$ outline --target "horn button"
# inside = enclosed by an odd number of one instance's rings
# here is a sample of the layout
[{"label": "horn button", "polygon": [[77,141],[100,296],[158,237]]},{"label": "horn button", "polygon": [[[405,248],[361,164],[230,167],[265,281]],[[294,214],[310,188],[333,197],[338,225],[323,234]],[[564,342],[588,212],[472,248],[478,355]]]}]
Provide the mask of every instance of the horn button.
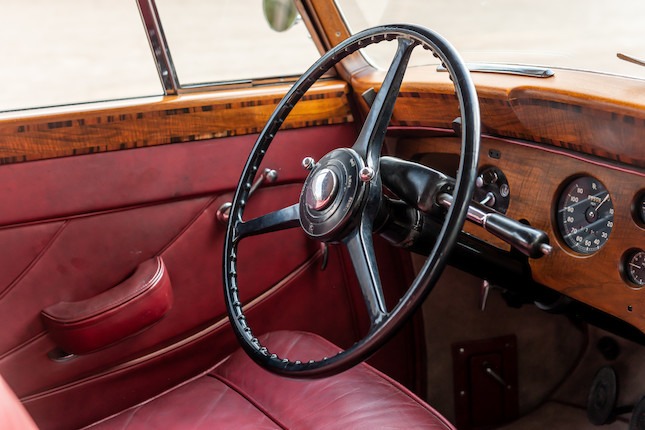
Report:
[{"label": "horn button", "polygon": [[359,179],[359,174],[364,165],[362,159],[355,151],[349,148],[341,148],[330,152],[318,162],[305,181],[300,197],[300,222],[303,229],[310,237],[325,241],[338,241],[351,225],[352,218],[359,210],[363,192],[367,185]]},{"label": "horn button", "polygon": [[307,187],[305,197],[307,207],[313,211],[322,211],[330,205],[337,193],[338,189],[338,179],[334,171],[328,168],[324,168],[317,171],[314,175],[309,187]]}]

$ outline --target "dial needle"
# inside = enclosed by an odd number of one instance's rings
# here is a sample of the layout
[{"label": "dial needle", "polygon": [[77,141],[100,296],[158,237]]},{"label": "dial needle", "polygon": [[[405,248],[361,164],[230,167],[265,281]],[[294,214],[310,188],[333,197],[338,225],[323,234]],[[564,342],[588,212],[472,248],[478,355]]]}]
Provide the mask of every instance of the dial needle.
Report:
[{"label": "dial needle", "polygon": [[599,209],[609,198],[610,197],[609,194],[606,194],[606,195],[602,201],[596,206],[594,210],[597,212]]},{"label": "dial needle", "polygon": [[629,265],[635,268],[640,270],[641,268],[641,266],[639,266],[633,263],[629,263]]}]

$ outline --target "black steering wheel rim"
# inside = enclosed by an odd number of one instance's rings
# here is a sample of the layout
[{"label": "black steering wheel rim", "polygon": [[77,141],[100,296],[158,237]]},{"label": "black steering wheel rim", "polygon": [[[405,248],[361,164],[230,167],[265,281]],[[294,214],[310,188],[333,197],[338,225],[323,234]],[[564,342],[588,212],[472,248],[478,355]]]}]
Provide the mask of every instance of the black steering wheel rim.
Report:
[{"label": "black steering wheel rim", "polygon": [[[446,265],[448,257],[462,228],[473,192],[479,152],[480,121],[477,95],[468,71],[456,50],[437,33],[419,26],[403,24],[380,26],[365,30],[350,37],[329,51],[311,66],[293,86],[278,105],[259,136],[245,165],[232,202],[224,246],[223,267],[225,302],[230,322],[241,346],[254,361],[272,372],[293,377],[314,378],[339,373],[366,359],[388,340],[419,307],[436,283]],[[284,120],[295,105],[318,79],[342,59],[366,46],[388,40],[398,42],[399,48],[394,61],[400,56],[404,74],[410,52],[417,46],[431,50],[447,69],[454,84],[462,119],[462,137],[460,163],[453,194],[454,202],[448,212],[443,226],[431,252],[416,278],[395,307],[389,312],[372,316],[372,326],[368,334],[349,348],[334,356],[306,362],[294,361],[280,357],[262,345],[248,325],[239,298],[237,276],[237,244],[246,236],[277,230],[275,226],[265,228],[256,223],[252,229],[241,220],[253,181],[268,148]],[[370,168],[376,175],[374,182],[368,181],[356,192],[361,193],[361,203],[350,211],[336,230],[352,230],[363,239],[371,234],[370,215],[363,216],[358,227],[351,222],[357,211],[363,213],[374,212],[375,199],[380,198],[381,188],[378,166],[381,148],[379,144],[372,144],[368,135],[364,147],[357,142],[353,147],[364,162],[359,168]],[[394,96],[383,95],[386,104],[379,106],[379,111],[388,111],[387,118],[375,119],[380,124],[372,131],[382,141],[403,76],[395,71]],[[307,233],[297,204],[280,212],[279,216],[287,220],[280,228],[296,227],[299,223]],[[336,238],[324,236],[321,240],[328,241]],[[365,223],[367,232],[360,235]]]}]

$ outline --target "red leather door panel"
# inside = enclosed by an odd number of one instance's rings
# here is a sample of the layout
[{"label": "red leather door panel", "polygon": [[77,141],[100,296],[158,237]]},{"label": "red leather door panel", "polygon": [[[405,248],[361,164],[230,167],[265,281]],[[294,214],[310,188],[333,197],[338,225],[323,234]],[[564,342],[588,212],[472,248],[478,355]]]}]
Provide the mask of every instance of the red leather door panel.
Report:
[{"label": "red leather door panel", "polygon": [[[41,427],[66,427],[87,423],[139,401],[209,367],[236,346],[226,329],[220,266],[224,225],[216,221],[216,211],[230,196],[254,136],[230,138],[8,165],[0,168],[0,189],[4,202],[0,217],[0,312],[3,316],[3,329],[0,338],[0,371]],[[172,283],[174,302],[163,318],[148,328],[107,347],[57,363],[47,355],[58,347],[45,329],[40,314],[43,309],[60,302],[76,302],[94,297],[126,280],[142,262],[161,255]],[[241,278],[246,286],[245,299],[261,298],[261,302],[280,294],[281,288],[295,289],[292,299],[308,303],[309,312],[326,305],[346,309],[324,334],[345,345],[353,339],[351,308],[339,260],[332,266],[338,289],[325,300],[312,299],[329,280],[316,275],[321,248],[296,229],[246,240],[239,256],[249,268]],[[279,171],[279,182],[258,190],[249,205],[249,215],[262,213],[296,203],[305,172],[300,166],[302,142],[306,142],[307,154],[318,158],[335,146],[351,144],[355,133],[351,124],[281,132],[265,164]],[[269,305],[257,303],[259,324],[267,323],[266,329],[281,328],[262,315],[274,315]],[[327,324],[304,320],[303,328],[321,332]],[[71,415],[64,412],[75,404],[85,412]],[[99,406],[111,389],[115,401]],[[347,332],[332,327],[351,327]],[[293,322],[285,311],[282,318]]]},{"label": "red leather door panel", "polygon": [[[0,190],[4,204],[0,216],[0,310],[4,326],[0,336],[0,371],[41,428],[66,428],[83,426],[153,396],[207,369],[238,346],[227,323],[222,292],[221,255],[224,225],[217,221],[216,210],[229,199],[255,136],[243,136],[8,165],[0,167]],[[299,228],[246,239],[240,247],[240,285],[248,316],[259,334],[268,330],[295,329],[317,332],[342,347],[350,346],[363,328],[361,300],[345,255],[338,247],[330,246],[328,266],[323,272],[321,245],[306,238]],[[96,296],[127,280],[141,263],[159,256],[163,259],[172,286],[173,304],[159,321],[141,331],[98,350],[78,355],[67,361],[54,361],[49,355],[59,347],[44,327],[40,311],[59,302],[79,302]],[[278,182],[261,188],[251,197],[246,214],[251,217],[296,203],[306,171],[300,166],[303,156],[320,157],[336,146],[351,146],[355,137],[353,124],[287,130],[278,135],[264,164],[279,171]],[[392,250],[386,252],[382,269],[384,285],[400,285],[401,261]],[[385,362],[401,370],[400,363],[387,356]],[[409,338],[403,348],[414,345]]]}]

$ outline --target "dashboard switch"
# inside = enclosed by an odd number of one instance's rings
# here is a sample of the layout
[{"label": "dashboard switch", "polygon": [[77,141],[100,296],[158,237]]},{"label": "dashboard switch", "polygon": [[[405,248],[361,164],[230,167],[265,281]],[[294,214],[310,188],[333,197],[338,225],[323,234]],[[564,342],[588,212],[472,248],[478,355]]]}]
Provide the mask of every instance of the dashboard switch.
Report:
[{"label": "dashboard switch", "polygon": [[479,174],[475,182],[476,187],[474,193],[474,199],[484,205],[500,213],[505,214],[508,208],[510,200],[510,188],[506,176],[499,168],[490,166],[482,169]]}]

